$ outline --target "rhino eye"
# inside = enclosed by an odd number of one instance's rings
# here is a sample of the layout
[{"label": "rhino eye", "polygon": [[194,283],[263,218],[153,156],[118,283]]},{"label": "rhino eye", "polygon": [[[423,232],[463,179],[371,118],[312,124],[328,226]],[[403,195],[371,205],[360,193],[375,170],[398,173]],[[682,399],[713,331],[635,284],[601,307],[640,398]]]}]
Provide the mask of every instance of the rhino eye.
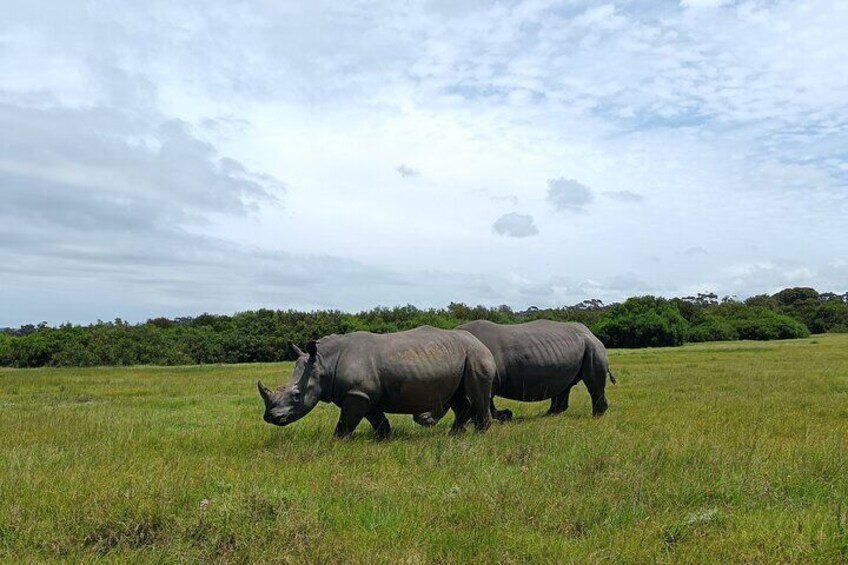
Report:
[{"label": "rhino eye", "polygon": [[296,389],[292,391],[291,396],[292,400],[299,403],[300,402],[300,398],[301,396],[300,391]]}]

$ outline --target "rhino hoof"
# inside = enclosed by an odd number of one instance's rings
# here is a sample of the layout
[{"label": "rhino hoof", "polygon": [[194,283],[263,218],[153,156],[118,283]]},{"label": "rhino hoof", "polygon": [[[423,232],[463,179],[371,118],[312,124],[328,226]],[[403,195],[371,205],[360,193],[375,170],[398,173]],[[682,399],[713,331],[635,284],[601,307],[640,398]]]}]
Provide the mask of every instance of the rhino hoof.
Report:
[{"label": "rhino hoof", "polygon": [[438,423],[437,420],[430,416],[420,417],[415,415],[413,418],[415,422],[419,425],[426,427],[430,427],[434,426]]}]

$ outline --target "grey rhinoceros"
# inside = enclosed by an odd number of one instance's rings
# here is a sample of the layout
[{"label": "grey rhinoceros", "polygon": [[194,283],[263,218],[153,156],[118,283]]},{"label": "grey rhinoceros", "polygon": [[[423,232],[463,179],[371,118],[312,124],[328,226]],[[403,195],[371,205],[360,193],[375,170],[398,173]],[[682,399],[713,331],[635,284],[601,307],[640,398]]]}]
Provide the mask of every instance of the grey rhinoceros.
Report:
[{"label": "grey rhinoceros", "polygon": [[[550,413],[555,414],[567,410],[571,388],[582,380],[591,395],[593,415],[601,415],[607,410],[608,404],[605,395],[606,377],[609,373],[611,383],[615,384],[615,378],[609,370],[606,349],[587,327],[579,323],[565,323],[543,320],[511,325],[502,325],[484,320],[478,320],[457,327],[473,334],[492,352],[497,366],[498,375],[493,386],[493,395],[520,401],[537,401],[551,399]],[[443,416],[447,408],[414,416],[415,421],[422,425],[432,425]],[[492,417],[501,421],[511,419],[513,413],[508,410],[498,411],[491,402]]]},{"label": "grey rhinoceros", "polygon": [[465,331],[445,330],[425,326],[407,331],[383,335],[364,332],[330,336],[308,343],[306,353],[296,348],[299,357],[289,383],[273,391],[258,381],[258,389],[265,403],[264,421],[283,427],[300,419],[312,410],[319,401],[335,403],[342,410],[335,432],[336,437],[349,437],[364,416],[370,423],[379,439],[390,437],[391,429],[385,413],[415,414],[439,410],[442,416],[449,406],[456,414],[452,431],[461,431],[469,419],[473,418],[477,429],[484,432],[491,424],[490,408],[491,390],[496,373],[495,363],[491,353],[477,338]]}]

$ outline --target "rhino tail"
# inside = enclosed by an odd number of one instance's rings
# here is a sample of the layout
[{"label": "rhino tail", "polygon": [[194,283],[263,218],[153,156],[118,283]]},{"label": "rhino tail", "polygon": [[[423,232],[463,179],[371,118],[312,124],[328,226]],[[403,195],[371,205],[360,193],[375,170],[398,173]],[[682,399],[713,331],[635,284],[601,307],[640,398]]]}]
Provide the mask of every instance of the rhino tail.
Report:
[{"label": "rhino tail", "polygon": [[609,374],[610,381],[614,386],[617,382],[616,378],[609,368],[608,367],[607,369],[607,373]]}]

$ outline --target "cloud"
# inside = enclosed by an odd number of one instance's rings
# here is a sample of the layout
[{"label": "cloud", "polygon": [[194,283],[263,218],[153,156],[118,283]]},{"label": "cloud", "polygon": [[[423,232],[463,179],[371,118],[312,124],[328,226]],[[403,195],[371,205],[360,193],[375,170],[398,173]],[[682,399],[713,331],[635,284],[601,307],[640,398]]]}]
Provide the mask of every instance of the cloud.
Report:
[{"label": "cloud", "polygon": [[610,4],[607,4],[589,8],[574,18],[572,22],[575,27],[582,27],[600,30],[612,30],[621,27],[625,22],[624,18],[617,15],[615,6]]},{"label": "cloud", "polygon": [[[59,108],[40,109],[0,103],[0,130],[16,132],[0,145],[0,188],[4,197],[0,212],[0,262],[6,266],[3,287],[29,299],[4,305],[5,315],[28,320],[27,309],[38,311],[40,303],[51,304],[50,296],[77,288],[76,300],[100,314],[93,296],[121,295],[128,310],[138,307],[138,302],[181,301],[186,305],[203,301],[210,307],[222,294],[243,292],[249,285],[232,286],[233,281],[272,261],[267,257],[216,238],[192,232],[210,225],[214,216],[248,217],[260,206],[278,206],[285,192],[283,184],[271,175],[252,171],[237,160],[220,155],[213,145],[197,137],[185,122],[163,118],[155,112],[131,114],[102,107],[81,109]],[[303,283],[305,276],[293,267],[279,273],[279,282]],[[68,312],[76,307],[54,306]]]},{"label": "cloud", "polygon": [[833,176],[815,164],[804,163],[780,162],[769,161],[762,164],[759,170],[761,181],[765,189],[777,189],[788,191],[800,191],[811,192],[823,186],[829,186],[835,182]]},{"label": "cloud", "polygon": [[575,180],[562,178],[548,179],[548,184],[547,201],[558,211],[582,212],[594,199],[591,189]]},{"label": "cloud", "polygon": [[688,257],[704,256],[709,254],[707,250],[699,246],[689,247],[689,248],[685,249],[683,253]]},{"label": "cloud", "polygon": [[537,235],[539,231],[535,224],[532,216],[513,212],[505,214],[497,219],[492,226],[492,231],[497,234],[515,238],[522,238]]},{"label": "cloud", "polygon": [[505,202],[514,206],[518,205],[520,201],[518,197],[514,194],[508,193],[495,193],[487,189],[474,189],[471,193],[481,195],[493,202],[500,203]]},{"label": "cloud", "polygon": [[657,287],[648,283],[641,279],[634,272],[629,272],[616,275],[610,278],[608,282],[603,287],[609,291],[619,291],[627,294],[634,293],[642,293],[651,292],[658,293]]},{"label": "cloud", "polygon": [[[0,314],[20,320],[129,316],[130,312],[230,311],[254,305],[357,308],[382,303],[444,304],[453,300],[494,303],[573,303],[585,298],[619,299],[647,284],[619,273],[650,273],[650,284],[670,294],[683,287],[746,294],[738,285],[777,285],[798,279],[823,288],[844,283],[845,275],[822,267],[842,255],[848,226],[848,110],[848,73],[838,72],[848,59],[848,13],[840,2],[732,2],[732,6],[698,9],[724,0],[689,0],[679,3],[567,4],[544,1],[375,3],[356,0],[342,4],[320,0],[295,8],[283,3],[168,3],[70,8],[53,0],[0,3],[0,195]],[[526,215],[592,210],[592,215],[547,223],[530,246],[491,236],[492,220],[520,203]],[[427,191],[397,191],[390,175],[416,180],[412,159],[428,165]],[[707,233],[710,253],[691,261],[680,250],[703,242]],[[636,205],[647,194],[651,206],[590,206],[594,197]],[[775,265],[739,274],[721,270],[727,265]],[[556,171],[541,207],[536,183]],[[553,281],[579,268],[580,280],[559,285]],[[504,280],[503,264],[524,278]]]},{"label": "cloud", "polygon": [[805,286],[812,285],[812,281],[816,278],[816,270],[800,263],[781,261],[765,261],[745,264],[736,264],[722,269],[722,276],[725,288],[729,287],[736,294],[755,294],[763,290],[769,293],[773,293],[785,287],[794,286]]},{"label": "cloud", "polygon": [[605,197],[624,202],[640,203],[644,201],[644,197],[640,194],[626,190],[620,191],[607,191],[600,193]]},{"label": "cloud", "polygon": [[0,103],[0,129],[16,132],[0,148],[0,183],[3,187],[5,203],[0,214],[10,216],[6,221],[39,220],[66,225],[89,226],[96,229],[109,226],[119,229],[141,224],[202,222],[205,213],[246,215],[255,202],[278,202],[284,191],[283,184],[272,176],[248,171],[244,165],[234,159],[219,156],[212,145],[194,136],[186,123],[148,116],[138,119],[104,108],[80,109],[35,109]]},{"label": "cloud", "polygon": [[764,293],[772,294],[784,288],[798,286],[811,286],[822,292],[831,291],[841,294],[848,290],[846,283],[848,279],[848,264],[837,260],[824,263],[780,259],[782,260],[763,260],[747,262],[739,262],[717,268],[711,271],[710,276],[687,286],[680,286],[677,295],[690,294],[708,289],[714,290],[718,295],[735,295],[741,298]]},{"label": "cloud", "polygon": [[420,171],[404,164],[402,164],[396,168],[397,172],[404,178],[415,177],[420,176]]},{"label": "cloud", "polygon": [[681,0],[680,5],[684,7],[697,8],[713,8],[731,4],[734,0]]},{"label": "cloud", "polygon": [[515,206],[519,205],[519,200],[517,196],[509,194],[511,195],[491,195],[488,197],[491,201],[496,202],[506,202]]},{"label": "cloud", "polygon": [[[420,271],[400,272],[338,257],[269,251],[238,245],[177,230],[104,234],[54,229],[55,239],[45,239],[35,230],[14,234],[14,245],[0,245],[0,261],[9,266],[0,285],[0,325],[15,325],[42,318],[56,324],[69,319],[82,322],[119,317],[135,321],[162,314],[213,312],[225,313],[263,307],[304,309],[323,308],[361,309],[412,302],[425,306],[443,305],[455,300],[492,303],[510,289],[508,283],[493,277],[489,289],[479,286],[480,278]],[[4,228],[0,228],[0,239],[8,241]]]}]

